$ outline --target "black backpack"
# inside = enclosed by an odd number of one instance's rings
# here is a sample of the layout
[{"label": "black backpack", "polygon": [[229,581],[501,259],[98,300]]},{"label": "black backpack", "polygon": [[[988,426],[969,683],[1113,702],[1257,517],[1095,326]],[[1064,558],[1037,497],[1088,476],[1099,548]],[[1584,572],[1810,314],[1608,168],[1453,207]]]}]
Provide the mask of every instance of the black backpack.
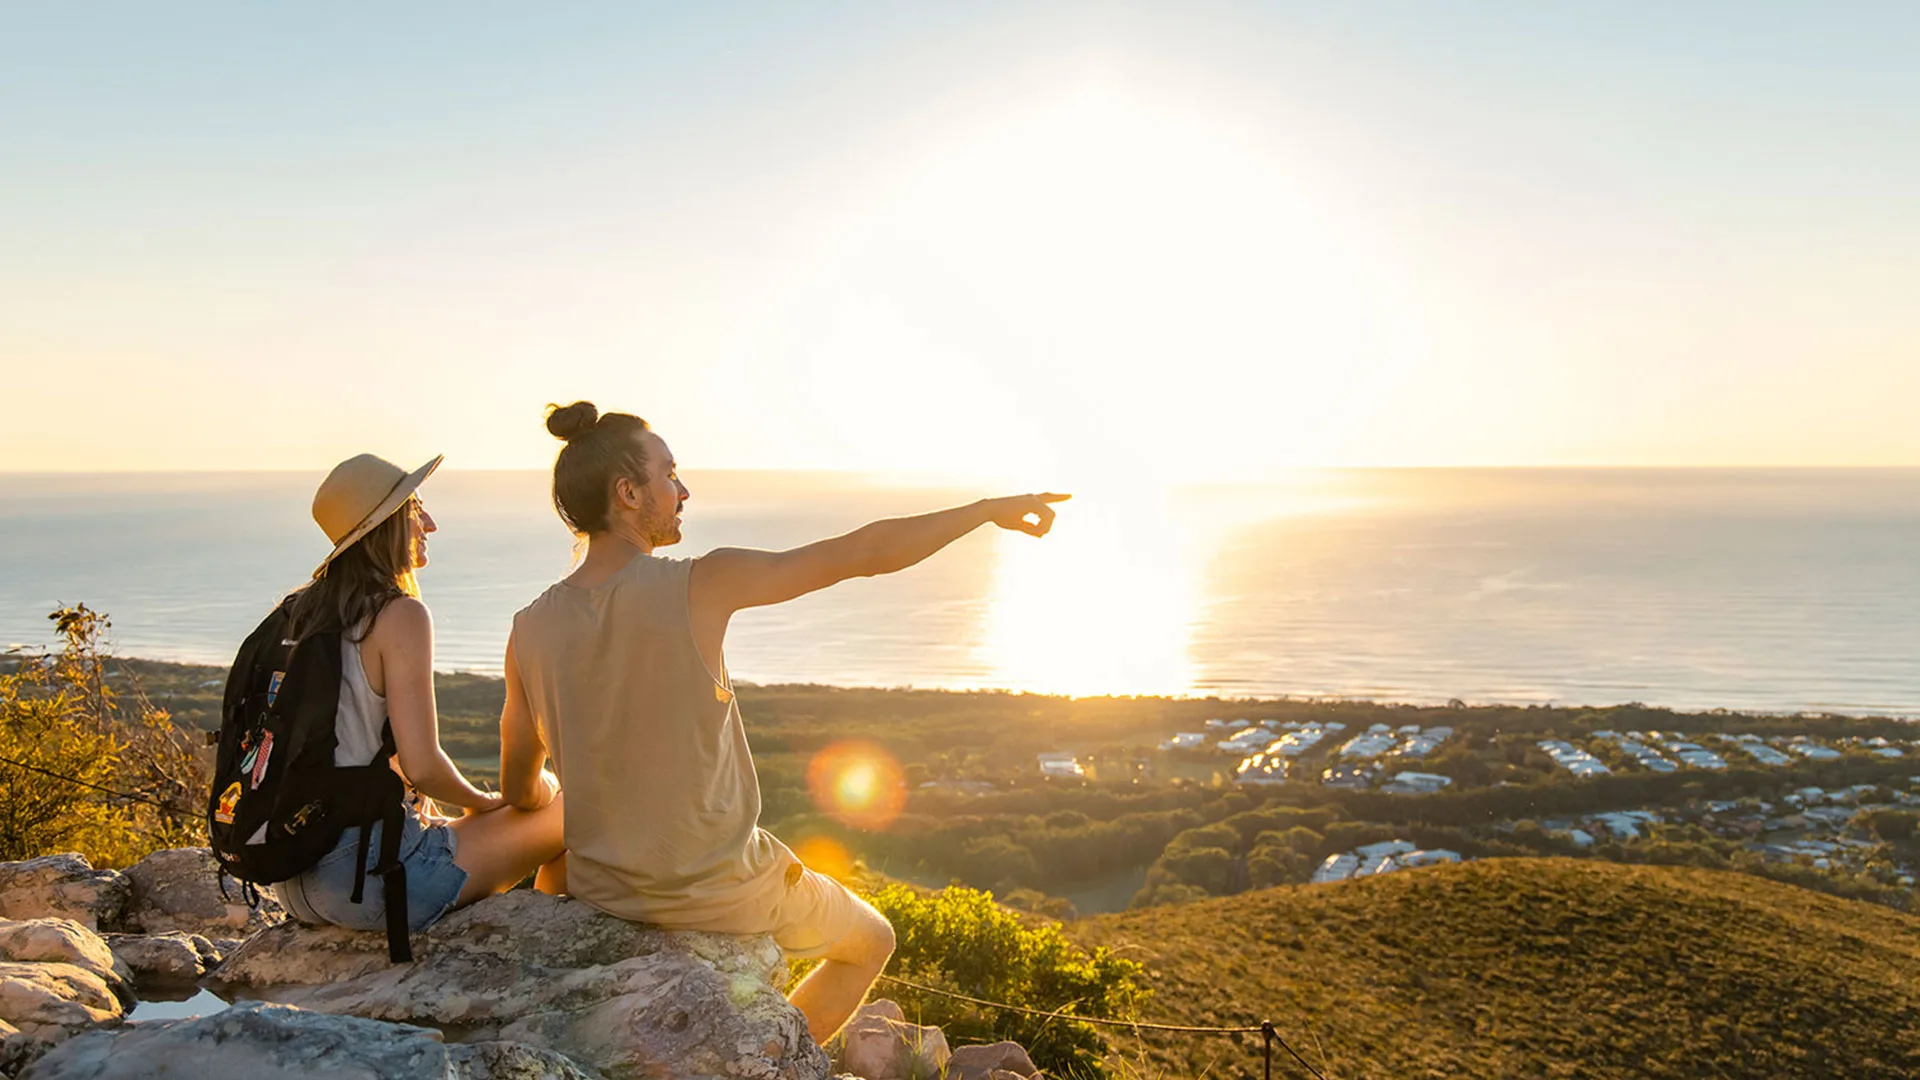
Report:
[{"label": "black backpack", "polygon": [[352,902],[362,903],[372,824],[383,823],[380,857],[372,872],[382,878],[390,958],[395,962],[410,961],[405,870],[398,857],[407,790],[389,763],[396,751],[390,722],[384,727],[381,753],[366,767],[337,767],[334,760],[342,654],[340,633],[316,634],[296,642],[291,633],[291,603],[282,603],[242,644],[226,682],[215,771],[207,809],[209,844],[222,869],[249,889],[298,876],[335,847],[346,828],[360,828]]}]

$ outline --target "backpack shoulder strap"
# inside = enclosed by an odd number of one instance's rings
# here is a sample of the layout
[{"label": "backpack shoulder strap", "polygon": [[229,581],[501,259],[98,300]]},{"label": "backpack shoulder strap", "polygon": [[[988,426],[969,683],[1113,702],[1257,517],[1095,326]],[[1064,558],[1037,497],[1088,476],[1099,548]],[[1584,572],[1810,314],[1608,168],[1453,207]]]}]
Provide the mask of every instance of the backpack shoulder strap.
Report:
[{"label": "backpack shoulder strap", "polygon": [[284,601],[270,613],[243,642],[229,671],[223,693],[222,724],[237,722],[242,716],[252,695],[258,692],[254,677],[263,662],[276,651],[287,647],[285,643],[290,625],[290,604]]}]

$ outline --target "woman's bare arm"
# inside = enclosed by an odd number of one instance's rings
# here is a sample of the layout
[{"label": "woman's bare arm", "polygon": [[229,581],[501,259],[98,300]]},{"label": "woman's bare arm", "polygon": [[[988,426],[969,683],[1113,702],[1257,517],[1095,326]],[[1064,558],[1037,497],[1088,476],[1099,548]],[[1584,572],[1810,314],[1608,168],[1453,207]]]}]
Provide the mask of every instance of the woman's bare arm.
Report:
[{"label": "woman's bare arm", "polygon": [[436,705],[432,678],[433,630],[430,612],[420,600],[407,596],[386,605],[364,643],[377,652],[401,773],[415,789],[439,803],[479,810],[492,810],[503,804],[500,795],[482,791],[469,782],[439,743]]}]

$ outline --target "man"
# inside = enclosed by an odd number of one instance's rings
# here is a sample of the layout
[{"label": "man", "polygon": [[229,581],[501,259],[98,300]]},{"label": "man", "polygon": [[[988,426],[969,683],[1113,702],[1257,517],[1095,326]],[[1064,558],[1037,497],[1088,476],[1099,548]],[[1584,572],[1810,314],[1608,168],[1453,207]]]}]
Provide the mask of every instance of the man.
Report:
[{"label": "man", "polygon": [[723,655],[728,620],[740,609],[784,602],[853,577],[891,573],[913,565],[985,523],[1043,537],[1064,495],[1042,494],[993,499],[921,516],[876,521],[845,535],[779,553],[723,547],[696,559],[673,559],[656,552],[679,541],[681,513],[688,496],[668,445],[637,416],[599,413],[585,402],[549,412],[548,430],[567,441],[554,466],[555,508],[587,546],[577,569],[516,615],[505,662],[507,694],[502,724],[504,794],[514,805],[535,806],[549,793],[540,771],[549,753],[565,792],[569,894],[609,913],[662,926],[732,933],[770,933],[791,956],[824,960],[790,994],[817,1042],[831,1038],[858,1006],[894,949],[894,933],[883,916],[833,880],[804,868],[786,847],[759,827],[759,787]]}]

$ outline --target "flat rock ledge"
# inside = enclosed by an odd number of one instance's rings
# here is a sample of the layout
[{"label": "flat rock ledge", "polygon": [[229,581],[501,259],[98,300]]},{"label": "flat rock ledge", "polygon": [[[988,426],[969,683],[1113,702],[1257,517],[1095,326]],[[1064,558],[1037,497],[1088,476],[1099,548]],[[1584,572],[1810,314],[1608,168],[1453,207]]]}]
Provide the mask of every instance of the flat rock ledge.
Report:
[{"label": "flat rock ledge", "polygon": [[461,909],[413,939],[414,963],[389,964],[382,934],[286,923],[255,934],[208,977],[205,983],[223,996],[264,999],[317,1012],[431,1027],[460,1042],[508,1041],[557,1051],[612,1080],[658,1076],[791,1080],[825,1080],[828,1058],[806,1033],[804,1019],[779,993],[786,965],[772,938],[665,931],[608,916],[578,902],[520,889]]},{"label": "flat rock ledge", "polygon": [[256,1001],[201,1018],[136,1024],[117,1031],[96,1031],[69,1039],[26,1067],[20,1080],[305,1080],[309,1078],[421,1078],[425,1080],[597,1080],[595,1074],[557,1054],[532,1047],[487,1042],[449,1046],[431,1029],[324,1014]]}]

